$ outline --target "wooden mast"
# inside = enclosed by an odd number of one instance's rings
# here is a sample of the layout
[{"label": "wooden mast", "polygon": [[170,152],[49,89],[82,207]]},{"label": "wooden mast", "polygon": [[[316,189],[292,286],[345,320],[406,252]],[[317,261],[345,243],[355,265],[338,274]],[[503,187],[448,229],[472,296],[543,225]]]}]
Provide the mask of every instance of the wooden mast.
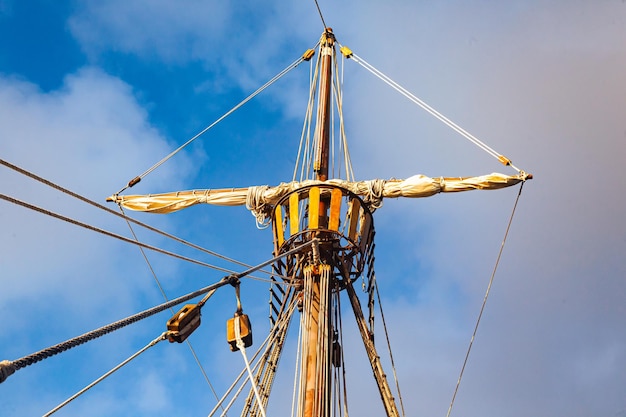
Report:
[{"label": "wooden mast", "polygon": [[[310,279],[310,300],[305,300],[303,313],[306,317],[305,322],[310,324],[306,330],[304,341],[308,344],[306,363],[303,370],[305,386],[302,408],[304,417],[327,417],[330,413],[331,362],[330,357],[330,300],[332,289],[331,285],[321,283],[322,275],[318,266],[314,265],[311,274],[306,274],[304,279]],[[321,38],[320,47],[320,86],[315,135],[316,149],[314,167],[317,180],[324,181],[328,179],[329,158],[330,104],[332,85],[332,65],[334,50],[334,36],[331,28],[327,28]],[[327,219],[328,202],[324,199],[320,199],[319,204],[320,222],[325,223]],[[322,259],[322,263],[331,264],[333,259]],[[331,280],[332,274],[323,277]],[[325,287],[326,291],[321,291],[321,287]]]},{"label": "wooden mast", "polygon": [[274,238],[274,254],[277,256],[315,238],[319,242],[313,247],[288,256],[276,263],[275,269],[280,276],[289,276],[296,285],[296,296],[302,313],[301,324],[302,333],[298,411],[298,417],[331,417],[336,393],[333,389],[333,366],[343,366],[341,345],[333,338],[335,331],[333,320],[333,294],[347,288],[350,299],[387,415],[391,417],[399,416],[395,402],[378,357],[371,333],[363,317],[362,309],[352,286],[352,281],[368,270],[368,279],[372,279],[374,226],[369,204],[348,189],[329,182],[332,80],[335,55],[335,39],[331,29],[327,28],[320,40],[318,99],[314,143],[314,153],[313,170],[315,174],[315,184],[301,186],[285,195],[273,206],[271,215]]}]

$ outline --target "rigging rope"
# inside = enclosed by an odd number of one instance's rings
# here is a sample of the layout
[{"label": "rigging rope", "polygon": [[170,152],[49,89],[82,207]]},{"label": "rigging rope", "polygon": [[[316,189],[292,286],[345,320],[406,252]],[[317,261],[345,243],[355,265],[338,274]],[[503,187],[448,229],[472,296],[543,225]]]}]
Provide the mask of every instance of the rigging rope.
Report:
[{"label": "rigging rope", "polygon": [[[85,197],[26,170],[8,162],[0,159],[0,164],[30,178],[61,192],[113,215],[122,218],[127,222],[131,222],[139,226],[180,243],[210,255],[235,264],[246,267],[250,267],[250,265],[225,256],[190,242],[166,232],[132,218],[123,213],[120,213]],[[269,271],[259,271],[271,275],[273,274]]]},{"label": "rigging rope", "polygon": [[[192,355],[210,389],[216,399],[219,399],[218,395],[211,382],[206,371],[201,363],[199,358],[188,337],[185,341]],[[156,273],[143,248],[139,247],[141,253],[165,301],[170,301],[166,294]],[[127,224],[132,235],[136,242],[140,242],[129,220],[126,219]],[[124,218],[127,218],[121,205],[119,207]],[[175,312],[171,307],[170,310],[173,316]]]},{"label": "rigging rope", "polygon": [[240,321],[235,319],[234,325],[236,344],[240,351],[242,355],[246,369],[248,373],[250,380],[257,402],[259,408],[263,417],[266,417],[265,410],[263,406],[263,403],[259,394],[255,378],[250,367],[250,363],[247,357],[245,345],[241,337],[240,328]]},{"label": "rigging rope", "polygon": [[455,388],[446,416],[449,417],[451,413],[454,403],[468,360],[471,350],[486,304],[494,279],[503,251],[514,216],[521,194],[523,188],[524,182],[522,182],[512,210],[512,211],[501,245],[486,291],[475,326],[464,360]]},{"label": "rigging rope", "polygon": [[378,300],[379,308],[381,315],[381,319],[383,326],[387,344],[390,357],[390,361],[392,368],[395,383],[398,394],[401,409],[402,413],[402,417],[406,415],[403,403],[403,400],[398,379],[390,341],[383,310],[377,280],[374,285],[375,285],[375,290]]},{"label": "rigging rope", "polygon": [[290,71],[298,66],[298,65],[306,59],[303,55],[293,62],[267,82],[222,116],[191,138],[186,142],[166,156],[143,173],[133,179],[119,191],[115,194],[118,194],[133,186],[145,177],[191,143],[227,117],[281,78]]},{"label": "rigging rope", "polygon": [[294,375],[293,387],[292,398],[291,412],[290,416],[295,417],[296,403],[296,398],[298,390],[298,381],[300,366],[299,368],[298,364],[301,359],[301,343],[303,335],[303,327],[300,325],[298,330],[297,347],[295,358]]},{"label": "rigging rope", "polygon": [[[266,355],[271,346],[279,336],[280,332],[285,331],[285,326],[288,326],[291,316],[295,309],[295,300],[292,300],[284,315],[276,323],[266,338],[261,344],[251,360],[252,363],[261,353],[264,348],[263,355]],[[224,407],[221,406],[227,398],[246,372],[246,369],[243,369],[215,406],[208,416],[211,417],[214,415],[218,408],[222,407],[223,412],[219,417],[223,417],[230,408],[243,389],[243,388],[249,379],[249,376],[245,379],[240,387],[234,395],[230,402]],[[253,371],[256,371],[260,367],[262,362],[260,360],[254,367]]]},{"label": "rigging rope", "polygon": [[143,243],[91,225],[79,221],[42,208],[3,194],[0,194],[0,199],[4,200],[23,207],[52,217],[101,234],[135,245],[169,256],[195,264],[223,272],[229,273],[234,271],[220,267],[200,261],[181,255],[147,244]]},{"label": "rigging rope", "polygon": [[299,166],[300,168],[300,181],[306,179],[306,173],[311,171],[310,166],[312,158],[311,133],[313,111],[317,89],[316,87],[318,82],[320,61],[320,55],[318,54],[314,66],[311,60],[309,83],[309,95],[301,136],[296,162],[294,167],[294,171],[292,181],[295,181]]},{"label": "rigging rope", "polygon": [[504,165],[510,166],[519,173],[524,172],[513,165],[510,160],[493,149],[442,114],[417,97],[387,76],[359,57],[346,47],[342,47],[341,49],[346,57],[351,58],[360,65],[414,103],[418,105],[423,109],[481,149],[495,158]]},{"label": "rigging rope", "polygon": [[324,27],[324,31],[328,30],[327,29],[327,26],[324,20],[324,18],[321,10],[317,0],[314,0],[316,6],[321,20]]},{"label": "rigging rope", "polygon": [[81,335],[14,361],[3,361],[2,364],[6,366],[9,375],[20,369],[55,355],[63,352],[117,330],[177,305],[228,284],[231,282],[232,276],[229,276],[216,283],[190,293],[123,319]]},{"label": "rigging rope", "polygon": [[232,274],[224,277],[218,282],[149,309],[84,334],[14,361],[4,360],[0,362],[0,383],[16,371],[20,369],[80,345],[109,333],[158,313],[204,294],[206,295],[198,304],[199,308],[203,306],[213,291],[225,285],[234,283],[239,279],[275,262],[280,259],[298,252],[310,246],[315,246],[319,243],[317,239],[313,239],[275,257],[248,269],[240,273]]},{"label": "rigging rope", "polygon": [[155,345],[161,341],[166,339],[168,332],[166,331],[147,345],[113,368],[109,371],[63,402],[42,416],[47,417],[53,414],[90,389],[102,381],[125,365],[145,351],[149,348]]}]

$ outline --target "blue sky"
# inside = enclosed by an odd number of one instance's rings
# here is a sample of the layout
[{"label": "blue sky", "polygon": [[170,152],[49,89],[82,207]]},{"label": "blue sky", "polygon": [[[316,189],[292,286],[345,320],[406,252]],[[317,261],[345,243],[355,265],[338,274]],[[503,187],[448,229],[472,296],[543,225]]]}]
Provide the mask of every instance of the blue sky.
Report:
[{"label": "blue sky", "polygon": [[[326,21],[344,45],[536,177],[525,187],[452,415],[623,417],[626,413],[626,333],[623,328],[626,317],[626,233],[623,164],[626,159],[626,4],[620,1],[488,2],[398,2],[320,2]],[[99,202],[209,124],[315,44],[323,29],[313,1],[283,4],[194,1],[0,1],[0,157]],[[377,273],[407,415],[445,415],[518,189],[389,201],[376,213]],[[0,206],[0,314],[5,318],[0,339],[0,359],[16,359],[159,303],[163,300],[137,248],[2,202]],[[291,179],[306,103],[307,65],[303,65],[139,183],[134,193],[271,184]],[[349,61],[345,68],[345,118],[357,179],[404,177],[420,173],[433,176],[465,176],[499,172],[512,173]],[[207,415],[215,401],[186,346],[162,342],[56,415]],[[4,414],[12,416],[40,416],[145,345],[163,331],[169,313],[163,314],[17,372],[0,386]],[[271,256],[271,233],[258,230],[246,209],[206,206],[167,216],[136,215],[141,219],[208,248],[254,265]],[[230,376],[241,369],[241,357],[228,351],[223,325],[235,310],[233,291],[225,289],[203,311],[203,324],[190,339],[218,392],[230,385]],[[1,192],[127,236],[126,224],[4,168],[0,169]],[[351,412],[364,415],[381,409],[368,364],[350,318],[346,317]],[[221,279],[220,273],[148,253],[168,296],[174,297]],[[243,299],[259,342],[267,328],[267,287],[262,283],[245,281]],[[274,413],[290,410],[292,351],[282,360],[286,376],[277,382]],[[180,252],[187,250],[138,229],[142,241]],[[226,266],[222,261],[203,257],[208,262]]]}]

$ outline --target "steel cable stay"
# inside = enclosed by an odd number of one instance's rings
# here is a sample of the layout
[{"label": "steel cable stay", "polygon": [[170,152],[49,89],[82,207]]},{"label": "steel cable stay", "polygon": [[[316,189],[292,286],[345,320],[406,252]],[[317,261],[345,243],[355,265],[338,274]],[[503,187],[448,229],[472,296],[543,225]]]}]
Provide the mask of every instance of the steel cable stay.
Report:
[{"label": "steel cable stay", "polygon": [[392,367],[393,375],[399,399],[400,406],[403,417],[406,415],[405,412],[402,394],[401,393],[399,381],[397,375],[395,363],[392,351],[390,339],[383,310],[381,299],[379,291],[378,283],[376,279],[374,285],[374,289],[377,298],[383,326],[388,349],[390,362]]},{"label": "steel cable stay", "polygon": [[[54,189],[115,216],[122,218],[127,222],[130,222],[148,230],[209,255],[248,268],[250,265],[210,250],[147,224],[128,216],[122,212],[121,213],[61,186],[33,173],[4,160],[0,159],[0,164],[21,174],[27,177],[37,181]],[[260,272],[270,275],[277,276],[274,272],[261,270]],[[233,272],[228,270],[222,270],[222,272]],[[284,279],[285,277],[279,276]]]},{"label": "steel cable stay", "polygon": [[163,333],[152,341],[147,345],[113,368],[98,378],[81,390],[45,414],[44,413],[43,417],[47,417],[53,414],[87,391],[92,388],[99,383],[128,363],[137,357],[148,349],[154,346],[167,338],[167,332],[163,332]]},{"label": "steel cable stay", "polygon": [[313,48],[308,50],[300,57],[290,64],[267,82],[252,93],[238,104],[224,114],[211,124],[199,132],[180,146],[144,172],[136,177],[130,180],[126,186],[116,193],[116,195],[121,193],[139,182],[146,176],[156,169],[202,135],[240,108],[256,96],[269,87],[289,72],[295,68],[301,63],[310,59],[309,52],[317,46],[317,43]]},{"label": "steel cable stay", "polygon": [[518,168],[505,156],[497,152],[482,141],[461,127],[403,87],[360,57],[355,54],[346,46],[341,45],[341,51],[345,57],[351,59],[414,103],[471,142],[506,166],[509,166],[521,174],[525,172]]},{"label": "steel cable stay", "polygon": [[[219,271],[228,273],[232,273],[235,271],[214,265],[185,256],[144,243],[126,237],[85,223],[57,213],[51,211],[4,194],[0,194],[0,199],[17,205],[49,216],[104,235],[147,249],[181,260]],[[270,282],[272,281],[250,276],[249,278]]]},{"label": "steel cable stay", "polygon": [[[185,342],[189,349],[191,354],[199,368],[201,373],[215,398],[219,399],[216,391],[208,376],[208,375],[201,362],[190,340],[186,338]],[[143,248],[139,247],[140,252],[148,267],[163,297],[165,302],[170,301],[156,273]],[[136,241],[139,241],[130,221],[126,220],[127,224],[131,233]],[[120,206],[121,213],[126,217],[122,207]],[[175,312],[171,307],[170,311],[173,316]]]},{"label": "steel cable stay", "polygon": [[289,256],[310,247],[316,247],[318,240],[314,239],[298,246],[290,251],[283,253],[264,262],[239,273],[235,273],[225,276],[218,282],[143,311],[68,340],[13,361],[6,360],[0,361],[0,383],[4,382],[7,378],[18,370],[63,352],[144,319],[199,296],[205,295],[196,305],[200,310],[216,290],[226,285],[238,285],[241,279],[260,269],[277,261],[284,257]]},{"label": "steel cable stay", "polygon": [[476,322],[468,347],[450,403],[446,416],[449,417],[451,413],[464,373],[469,357],[480,323],[494,280],[504,248],[512,223],[523,188],[524,182],[522,182],[520,186],[519,191],[515,200],[512,210],[496,260],[491,276],[489,280],[483,300]]}]

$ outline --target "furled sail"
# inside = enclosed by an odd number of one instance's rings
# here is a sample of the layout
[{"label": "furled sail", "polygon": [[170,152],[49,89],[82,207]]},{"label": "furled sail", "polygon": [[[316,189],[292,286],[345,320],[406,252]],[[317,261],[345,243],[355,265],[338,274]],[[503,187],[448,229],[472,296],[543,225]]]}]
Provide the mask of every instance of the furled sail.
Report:
[{"label": "furled sail", "polygon": [[[156,213],[171,213],[198,204],[209,204],[227,206],[244,205],[253,212],[262,212],[268,207],[274,206],[283,196],[297,189],[323,183],[314,179],[301,182],[282,183],[275,187],[265,186],[255,186],[240,188],[195,190],[145,195],[114,195],[106,199],[112,201],[127,209],[138,211]],[[398,179],[361,181],[353,182],[337,179],[333,179],[323,182],[341,187],[360,196],[375,208],[379,205],[383,198],[396,198],[401,197],[416,198],[427,197],[444,192],[457,192],[481,189],[485,190],[496,189],[512,186],[533,177],[523,172],[513,176],[496,173],[481,176],[449,178],[443,177],[433,178],[423,175],[416,175],[403,180]]]}]

